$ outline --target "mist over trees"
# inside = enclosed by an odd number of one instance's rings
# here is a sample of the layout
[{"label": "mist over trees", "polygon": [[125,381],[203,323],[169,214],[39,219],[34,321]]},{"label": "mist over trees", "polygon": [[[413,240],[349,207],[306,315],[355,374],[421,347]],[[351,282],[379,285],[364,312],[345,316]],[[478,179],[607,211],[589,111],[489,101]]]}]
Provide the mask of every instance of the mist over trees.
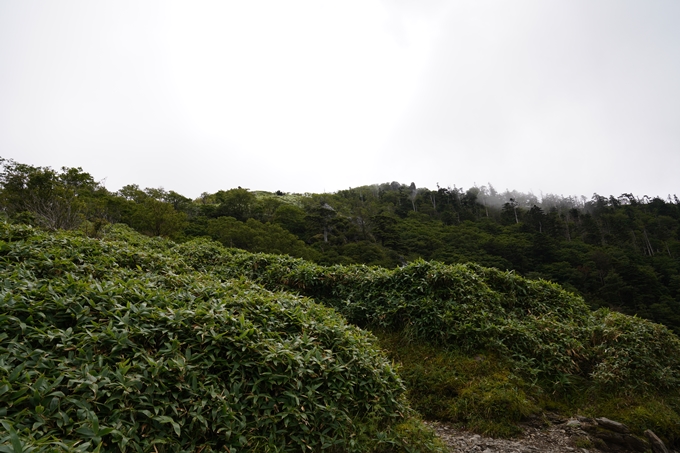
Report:
[{"label": "mist over trees", "polygon": [[330,194],[294,194],[260,192],[238,187],[200,195],[195,201],[171,190],[128,185],[113,193],[82,169],[37,167],[2,159],[0,175],[0,209],[8,221],[33,224],[49,230],[78,229],[95,238],[107,224],[124,223],[146,235],[168,237],[180,242],[197,237],[208,237],[228,246],[252,251],[287,254],[328,265],[359,263],[394,268],[420,258],[448,263],[474,262],[485,266],[514,271],[527,277],[550,279],[579,294],[593,307],[605,306],[629,314],[635,314],[666,325],[680,333],[680,200],[675,196],[665,198],[623,194],[616,196],[568,196],[499,191],[490,184],[465,189],[456,187],[421,188],[412,183],[391,182],[346,189]]}]

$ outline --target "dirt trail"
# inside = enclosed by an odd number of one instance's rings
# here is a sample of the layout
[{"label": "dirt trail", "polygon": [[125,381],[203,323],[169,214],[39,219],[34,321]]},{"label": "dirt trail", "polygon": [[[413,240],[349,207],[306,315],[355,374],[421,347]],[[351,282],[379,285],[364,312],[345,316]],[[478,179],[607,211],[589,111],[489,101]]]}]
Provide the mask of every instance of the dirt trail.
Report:
[{"label": "dirt trail", "polygon": [[[560,419],[546,425],[540,422],[530,423],[523,426],[523,436],[511,439],[499,439],[482,436],[457,428],[450,424],[438,422],[425,422],[433,428],[445,444],[449,447],[451,452],[462,453],[607,453],[615,451],[632,451],[624,447],[608,446],[588,434],[576,419]],[[667,450],[671,453],[679,453],[675,450]]]},{"label": "dirt trail", "polygon": [[437,422],[427,422],[437,433],[444,443],[449,447],[451,452],[464,453],[585,453],[600,453],[600,450],[591,446],[587,448],[579,447],[585,444],[586,434],[571,432],[559,425],[555,425],[545,428],[526,427],[521,437],[510,439],[497,439],[483,436],[455,428],[451,425]]}]

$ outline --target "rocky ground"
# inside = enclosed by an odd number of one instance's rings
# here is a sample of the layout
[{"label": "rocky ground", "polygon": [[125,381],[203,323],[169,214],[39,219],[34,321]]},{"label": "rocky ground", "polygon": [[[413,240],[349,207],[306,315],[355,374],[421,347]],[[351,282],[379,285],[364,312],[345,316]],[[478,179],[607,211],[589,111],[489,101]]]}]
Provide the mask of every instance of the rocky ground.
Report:
[{"label": "rocky ground", "polygon": [[650,438],[643,439],[627,434],[625,426],[615,422],[610,426],[607,419],[598,419],[601,423],[585,418],[563,419],[553,416],[522,425],[524,435],[511,439],[499,439],[482,436],[457,428],[452,425],[438,422],[426,422],[434,429],[445,444],[449,447],[451,452],[464,453],[596,453],[635,451],[643,452],[650,451],[657,453],[674,453],[674,450],[662,450],[663,445],[652,445]]}]

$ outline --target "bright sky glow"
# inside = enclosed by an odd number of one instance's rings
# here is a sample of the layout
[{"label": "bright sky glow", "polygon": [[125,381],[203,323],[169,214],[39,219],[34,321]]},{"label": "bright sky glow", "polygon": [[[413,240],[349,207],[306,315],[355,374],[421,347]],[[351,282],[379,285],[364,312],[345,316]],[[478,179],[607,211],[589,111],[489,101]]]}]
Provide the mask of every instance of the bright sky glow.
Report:
[{"label": "bright sky glow", "polygon": [[436,1],[234,1],[110,1],[0,2],[0,156],[43,167],[81,166],[113,191],[129,183],[174,190],[188,196],[240,186],[256,190],[296,192],[329,192],[360,185],[396,181],[425,187],[482,185],[490,182],[497,188],[569,195],[680,194],[680,5],[677,1],[577,0],[508,2],[500,0]]}]

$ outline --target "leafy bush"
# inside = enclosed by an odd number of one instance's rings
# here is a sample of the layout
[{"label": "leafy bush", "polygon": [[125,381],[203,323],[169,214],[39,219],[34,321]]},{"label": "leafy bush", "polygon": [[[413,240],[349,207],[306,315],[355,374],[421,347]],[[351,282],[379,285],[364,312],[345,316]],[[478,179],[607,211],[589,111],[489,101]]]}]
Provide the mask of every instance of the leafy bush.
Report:
[{"label": "leafy bush", "polygon": [[629,391],[638,393],[645,390],[664,389],[675,390],[680,388],[680,355],[680,340],[664,326],[645,320],[602,309],[593,313],[592,317],[595,325],[592,334],[593,358],[594,365],[592,375],[597,382],[609,387],[620,387],[623,383]]},{"label": "leafy bush", "polygon": [[367,328],[402,332],[407,338],[471,352],[487,350],[512,358],[524,376],[561,386],[571,376],[579,376],[603,385],[613,384],[620,391],[639,391],[641,386],[651,390],[674,390],[680,386],[680,340],[665,327],[636,318],[604,311],[591,312],[581,298],[565,291],[556,284],[541,280],[528,280],[514,274],[471,264],[446,265],[434,262],[418,261],[394,270],[359,265],[324,267],[289,257],[222,250],[206,242],[180,244],[175,249],[185,257],[187,264],[227,279],[244,275],[273,290],[289,290],[305,295],[336,309],[351,322]]},{"label": "leafy bush", "polygon": [[233,451],[296,451],[307,446],[328,451],[430,451],[437,448],[429,432],[409,413],[400,379],[371,336],[344,321],[376,331],[395,359],[400,361],[412,404],[427,417],[453,420],[478,431],[498,435],[513,434],[517,420],[545,407],[627,420],[635,430],[658,429],[671,443],[680,438],[676,421],[680,412],[680,340],[663,326],[605,310],[590,312],[582,299],[547,281],[525,279],[512,273],[477,266],[418,261],[394,270],[356,265],[324,267],[286,256],[247,253],[201,239],[182,244],[147,238],[115,224],[100,241],[72,235],[42,234],[29,228],[3,225],[0,235],[2,267],[0,362],[0,405],[7,405],[0,441],[66,449],[123,446],[128,449],[178,451],[201,448],[208,451],[226,446]]},{"label": "leafy bush", "polygon": [[[431,379],[420,375],[433,370],[414,360],[404,364],[404,375],[411,392],[413,405],[426,415],[463,421],[484,433],[509,434],[512,430],[508,425],[540,406],[577,410],[576,401],[584,408],[603,407],[611,417],[620,416],[629,405],[611,412],[606,401],[627,401],[624,397],[632,395],[664,401],[673,415],[664,415],[665,420],[676,417],[680,408],[680,340],[664,326],[606,310],[592,312],[581,298],[548,281],[526,279],[514,274],[471,264],[446,265],[434,262],[417,261],[394,270],[356,265],[323,267],[293,258],[218,249],[207,242],[178,245],[176,249],[192,267],[210,272],[224,279],[245,275],[272,290],[287,290],[311,297],[340,311],[351,323],[380,332],[397,334],[405,345],[428,345],[443,354],[448,350],[468,359],[480,353],[488,353],[508,360],[504,366],[518,385],[516,392],[496,378],[484,383],[469,375],[460,377],[469,386],[457,385],[453,397],[443,396]],[[637,426],[672,425],[652,418],[643,423],[639,415]],[[443,382],[456,381],[444,368],[435,372]],[[666,437],[680,439],[680,427],[676,427]],[[484,417],[499,417],[484,425]],[[640,414],[654,414],[645,408]],[[424,382],[422,393],[416,389]]]},{"label": "leafy bush", "polygon": [[0,449],[7,451],[198,451],[437,451],[433,436],[413,418],[404,398],[404,388],[393,366],[378,349],[373,336],[349,324],[334,311],[305,298],[264,289],[245,279],[221,281],[187,266],[168,241],[146,239],[118,225],[104,241],[67,234],[44,234],[28,228],[1,224],[0,237]]}]

